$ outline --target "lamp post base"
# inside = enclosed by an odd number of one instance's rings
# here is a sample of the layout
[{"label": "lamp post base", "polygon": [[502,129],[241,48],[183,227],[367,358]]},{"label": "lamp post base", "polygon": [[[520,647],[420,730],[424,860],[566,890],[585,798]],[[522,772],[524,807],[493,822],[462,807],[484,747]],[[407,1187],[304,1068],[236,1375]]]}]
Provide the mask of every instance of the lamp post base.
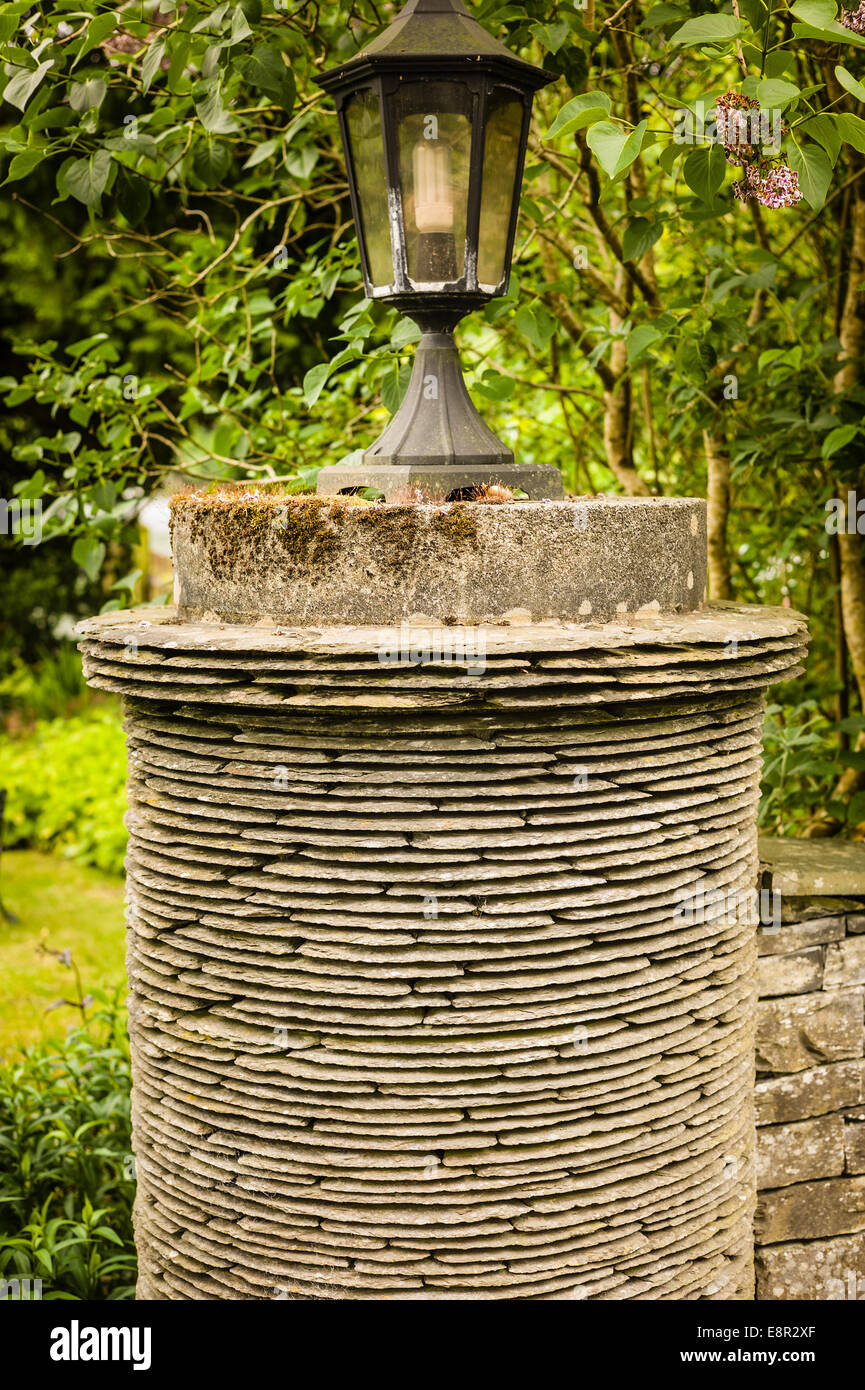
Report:
[{"label": "lamp post base", "polygon": [[328,467],[322,468],[318,476],[317,491],[318,495],[335,496],[369,488],[379,491],[386,502],[407,502],[413,500],[448,501],[469,498],[473,490],[488,485],[501,484],[515,492],[522,491],[532,500],[560,500],[564,497],[561,472],[554,466],[517,465],[441,464],[368,464]]},{"label": "lamp post base", "polygon": [[498,483],[526,493],[532,499],[564,497],[560,471],[553,466],[516,465],[512,451],[489,429],[472,402],[463,379],[458,350],[450,331],[425,331],[417,347],[410,382],[403,401],[381,436],[365,454],[362,466],[330,466],[320,470],[317,493],[331,495],[371,487],[382,492],[386,501],[409,500],[413,489],[438,501],[463,496],[482,486]]}]

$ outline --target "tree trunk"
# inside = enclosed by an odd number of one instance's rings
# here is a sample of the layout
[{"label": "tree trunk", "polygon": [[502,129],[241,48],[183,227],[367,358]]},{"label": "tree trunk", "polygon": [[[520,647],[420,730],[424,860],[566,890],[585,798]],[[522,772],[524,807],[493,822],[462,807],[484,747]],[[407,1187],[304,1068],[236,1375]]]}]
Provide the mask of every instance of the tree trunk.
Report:
[{"label": "tree trunk", "polygon": [[[854,389],[860,383],[865,342],[865,197],[856,184],[857,191],[852,200],[850,210],[852,241],[839,335],[841,346],[838,369],[833,382],[835,393],[841,395]],[[862,537],[839,530],[838,539],[841,587],[841,609],[847,648],[862,707],[865,711],[865,560]],[[845,801],[865,785],[865,772],[848,768],[842,775],[833,791],[833,799]],[[823,812],[810,825],[806,834],[813,839],[837,833],[841,823]],[[836,496],[846,499],[849,481],[837,480]],[[865,737],[861,732],[856,741],[856,751],[865,751]]]},{"label": "tree trunk", "polygon": [[703,432],[708,471],[707,496],[707,539],[709,592],[710,598],[717,600],[730,600],[734,597],[727,540],[727,529],[730,505],[730,463],[725,444],[708,429]]}]

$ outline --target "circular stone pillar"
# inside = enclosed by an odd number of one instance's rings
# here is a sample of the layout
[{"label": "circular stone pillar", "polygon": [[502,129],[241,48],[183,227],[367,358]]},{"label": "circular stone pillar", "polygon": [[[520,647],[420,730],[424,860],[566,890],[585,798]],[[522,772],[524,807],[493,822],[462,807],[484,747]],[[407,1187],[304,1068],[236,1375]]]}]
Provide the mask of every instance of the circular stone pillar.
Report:
[{"label": "circular stone pillar", "polygon": [[[346,505],[293,504],[290,544],[275,571],[277,501],[251,508],[188,498],[174,512],[183,609],[110,613],[81,625],[87,679],[124,697],[129,748],[129,967],[140,1296],[153,1299],[396,1298],[730,1299],[752,1297],[755,814],[763,692],[799,671],[805,623],[792,611],[701,604],[704,562],[690,554],[668,572],[669,612],[658,609],[657,557],[672,529],[705,547],[703,505],[687,501],[553,504],[592,512],[590,527],[570,524],[579,541],[570,573],[526,539],[527,563],[508,588],[488,590],[468,555],[466,601],[492,618],[467,626],[438,562],[441,534],[464,546],[493,526],[517,556],[523,505],[433,507],[398,539],[407,508],[377,507],[378,519],[345,526]],[[566,622],[549,607],[548,561],[560,574],[560,609],[571,619],[589,601],[592,618]],[[327,622],[297,627],[297,605],[309,623],[307,590],[327,595]],[[382,585],[390,553],[394,578],[377,623],[370,621],[370,594]],[[381,526],[366,590],[358,544]],[[606,595],[601,580],[611,558],[606,516],[619,544]],[[359,581],[341,596],[327,577],[353,570]],[[641,512],[627,545],[624,511]]]}]

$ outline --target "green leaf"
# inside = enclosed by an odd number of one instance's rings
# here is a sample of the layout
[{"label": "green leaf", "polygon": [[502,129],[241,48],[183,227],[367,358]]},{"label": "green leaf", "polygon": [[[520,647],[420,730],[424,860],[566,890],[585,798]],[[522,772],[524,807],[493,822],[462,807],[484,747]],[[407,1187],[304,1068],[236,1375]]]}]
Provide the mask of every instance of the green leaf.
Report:
[{"label": "green leaf", "polygon": [[547,347],[557,327],[557,321],[542,305],[538,304],[531,307],[524,305],[519,308],[514,316],[514,324],[536,349],[542,351]]},{"label": "green leaf", "polygon": [[865,152],[865,121],[861,118],[849,113],[838,113],[832,117],[843,142],[849,144],[860,152]]},{"label": "green leaf", "polygon": [[723,146],[716,144],[709,147],[699,148],[687,156],[683,165],[683,176],[689,188],[707,204],[711,204],[715,195],[723,184],[726,170],[726,160]]},{"label": "green leaf", "polygon": [[639,27],[643,29],[653,29],[683,19],[688,10],[677,5],[666,3],[659,3],[652,7]]},{"label": "green leaf", "polygon": [[10,162],[5,183],[9,183],[25,177],[43,161],[45,151],[40,148],[32,148],[16,154]]},{"label": "green leaf", "polygon": [[310,408],[315,404],[330,374],[331,364],[327,362],[317,364],[308,370],[303,379],[303,395],[306,406]]},{"label": "green leaf", "polygon": [[165,40],[161,35],[150,43],[143,59],[141,68],[142,92],[147,93],[165,54]]},{"label": "green leaf", "polygon": [[118,26],[118,16],[113,11],[96,16],[90,20],[81,45],[72,65],[73,69],[81,60],[87,54],[104,41]]},{"label": "green leaf", "polygon": [[239,68],[248,82],[274,99],[287,111],[291,111],[295,98],[295,86],[293,76],[283,61],[280,50],[267,43],[258,44],[252,54],[241,61]]},{"label": "green leaf", "polygon": [[476,383],[473,389],[477,394],[493,401],[500,402],[508,399],[515,393],[516,383],[511,379],[494,370],[487,370],[480,381]]},{"label": "green leaf", "polygon": [[381,388],[381,397],[384,405],[391,415],[395,414],[404,397],[411,374],[411,368],[406,364],[401,367],[395,368],[384,378]]},{"label": "green leaf", "polygon": [[628,136],[615,167],[615,177],[627,170],[639,154],[648,125],[648,121],[643,119]]},{"label": "green leaf", "polygon": [[820,114],[803,123],[801,129],[811,139],[815,141],[825,149],[833,166],[836,162],[841,148],[841,133],[834,118],[828,114]]},{"label": "green leaf", "polygon": [[238,129],[238,124],[232,115],[227,111],[222,102],[221,92],[218,84],[215,84],[203,100],[196,102],[196,111],[205,129],[213,134],[222,134],[234,132]]},{"label": "green leaf", "polygon": [[231,167],[232,155],[230,146],[224,142],[212,139],[210,135],[206,135],[196,149],[193,159],[193,168],[195,173],[208,188],[217,187],[223,180]]},{"label": "green leaf", "polygon": [[865,86],[851,75],[844,67],[839,65],[835,67],[834,71],[839,84],[860,101],[865,102]]},{"label": "green leaf", "polygon": [[121,165],[116,193],[119,210],[132,227],[137,226],[146,216],[151,204],[151,192],[147,182]]},{"label": "green leaf", "polygon": [[590,127],[587,137],[587,143],[603,169],[610,177],[614,176],[619,159],[624,149],[627,139],[626,133],[618,126],[608,121],[602,121]]},{"label": "green leaf", "polygon": [[112,156],[108,150],[100,149],[88,158],[75,161],[66,171],[65,178],[67,189],[75,198],[90,207],[99,207],[111,167]]},{"label": "green leaf", "polygon": [[824,42],[843,42],[856,46],[865,46],[865,38],[833,20],[818,27],[807,23],[794,23],[793,28],[793,34],[798,38],[812,38]]},{"label": "green leaf", "polygon": [[98,109],[101,105],[107,92],[107,83],[102,77],[95,77],[82,82],[73,82],[68,85],[68,98],[70,106],[76,111],[84,111],[90,109]]},{"label": "green leaf", "polygon": [[610,98],[605,93],[591,92],[578,95],[560,109],[544,138],[551,139],[558,135],[570,133],[602,120],[609,114],[611,107]]},{"label": "green leaf", "polygon": [[92,582],[96,581],[106,554],[106,546],[94,537],[79,537],[75,542],[72,548],[72,557],[74,562],[78,564]]},{"label": "green leaf", "polygon": [[561,20],[559,21],[545,24],[541,23],[533,23],[530,27],[530,31],[538,40],[544,50],[556,54],[562,46],[570,31],[567,21]]},{"label": "green leaf", "polygon": [[833,0],[796,0],[790,7],[792,14],[801,21],[816,28],[820,28],[834,21],[837,11],[837,7]]},{"label": "green leaf", "polygon": [[33,71],[27,70],[20,72],[13,76],[6,86],[3,92],[3,98],[8,102],[23,112],[29,100],[41,83],[45,75],[54,64],[54,59],[42,63]]},{"label": "green leaf", "polygon": [[661,339],[664,335],[654,325],[649,324],[639,326],[630,333],[627,340],[627,354],[629,363],[633,363],[655,342]]},{"label": "green leaf", "polygon": [[858,426],[854,424],[848,424],[834,428],[828,433],[822,444],[821,454],[824,459],[828,459],[847,445],[858,434]]},{"label": "green leaf", "polygon": [[403,316],[397,323],[391,335],[390,344],[394,350],[398,350],[410,344],[418,342],[420,337],[420,330],[413,320]]},{"label": "green leaf", "polygon": [[263,142],[256,146],[249,158],[244,162],[243,169],[245,170],[252,169],[273,155],[278,147],[280,142],[276,139],[271,139]]},{"label": "green leaf", "polygon": [[681,44],[694,45],[705,43],[717,43],[730,41],[742,33],[742,25],[733,15],[704,14],[688,20],[672,34],[669,40],[671,45]]},{"label": "green leaf", "polygon": [[630,220],[625,229],[622,239],[623,256],[625,261],[637,260],[654,245],[661,235],[663,229],[661,225],[653,224],[643,217],[637,217]]},{"label": "green leaf", "polygon": [[128,590],[131,594],[135,588],[138,581],[142,576],[142,570],[136,569],[111,584],[112,591],[117,590]]},{"label": "green leaf", "polygon": [[811,207],[818,211],[823,205],[832,175],[832,166],[825,150],[814,144],[803,146],[794,145],[789,154],[789,166],[799,174],[799,183],[804,197]]},{"label": "green leaf", "polygon": [[800,95],[800,89],[796,84],[777,78],[770,78],[757,83],[756,96],[760,103],[762,108],[770,110],[782,108]]}]

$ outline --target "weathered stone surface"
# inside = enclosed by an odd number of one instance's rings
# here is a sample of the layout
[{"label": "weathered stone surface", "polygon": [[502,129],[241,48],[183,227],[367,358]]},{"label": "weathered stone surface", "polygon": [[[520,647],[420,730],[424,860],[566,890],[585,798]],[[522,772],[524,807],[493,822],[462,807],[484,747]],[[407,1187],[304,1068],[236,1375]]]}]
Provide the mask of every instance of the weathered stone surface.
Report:
[{"label": "weathered stone surface", "polygon": [[827,989],[861,984],[865,983],[865,936],[854,936],[827,946],[826,950],[824,984]]},{"label": "weathered stone surface", "polygon": [[[749,894],[757,871],[753,825],[759,769],[759,696],[769,679],[795,669],[803,645],[800,619],[728,606],[604,623],[508,623],[486,629],[486,669],[470,671],[468,662],[380,663],[381,642],[404,640],[400,627],[291,629],[177,622],[173,613],[110,615],[87,625],[85,658],[95,684],[125,693],[131,751],[129,964],[142,1292],[161,1298],[265,1298],[285,1279],[299,1297],[482,1298],[608,1297],[748,1297],[754,1169],[751,1105],[755,946]],[[823,938],[771,954],[787,1003],[822,953]],[[787,1155],[786,1182],[808,1173],[836,1139],[809,1120],[807,1160]],[[710,911],[687,911],[696,886],[719,899]],[[408,641],[423,645],[426,620],[407,623]],[[455,641],[478,635],[458,626],[437,629]]]},{"label": "weathered stone surface", "polygon": [[827,1064],[792,1074],[759,1079],[755,1088],[756,1117],[758,1125],[770,1125],[802,1120],[840,1110],[846,1107],[856,1105],[865,1099],[865,1070],[862,1062],[853,1060]]},{"label": "weathered stone surface", "polygon": [[757,1189],[777,1188],[814,1179],[840,1176],[845,1168],[845,1144],[844,1121],[837,1113],[795,1123],[769,1126],[758,1129],[757,1138]]},{"label": "weathered stone surface", "polygon": [[847,1172],[853,1174],[865,1174],[865,1114],[861,1114],[855,1119],[847,1119],[844,1128],[844,1140]]},{"label": "weathered stone surface", "polygon": [[855,913],[847,916],[846,921],[847,931],[852,934],[860,934],[865,932],[865,914],[861,913]]},{"label": "weathered stone surface", "polygon": [[760,860],[771,870],[773,888],[790,897],[860,897],[865,898],[865,845],[848,841],[826,840],[821,843],[819,855],[815,855],[813,841],[762,837],[759,841]]},{"label": "weathered stone surface", "polygon": [[757,1023],[757,1070],[776,1073],[802,1071],[821,1063],[863,1056],[863,989],[855,988],[848,990],[824,991],[811,995],[782,997],[758,1004]]},{"label": "weathered stone surface", "polygon": [[761,927],[758,933],[758,948],[761,955],[784,954],[793,953],[821,943],[839,941],[845,936],[845,916],[838,915],[817,917],[800,922],[784,923],[778,927],[770,926]]},{"label": "weathered stone surface", "polygon": [[758,1245],[768,1245],[804,1239],[815,1239],[842,1234],[851,1234],[865,1230],[865,1176],[844,1176],[759,1192],[755,1220],[755,1232]]},{"label": "weathered stone surface", "polygon": [[218,496],[179,500],[173,507],[175,600],[184,617],[213,613],[233,621],[253,621],[262,614],[290,623],[391,623],[422,613],[431,621],[496,622],[515,610],[530,621],[553,617],[603,619],[644,609],[659,611],[693,610],[703,601],[706,575],[705,504],[698,499],[614,497],[575,502],[524,502],[492,506],[476,504],[358,506],[316,498],[258,500],[258,525],[250,526],[250,513]]},{"label": "weathered stone surface", "polygon": [[862,1300],[865,1296],[865,1233],[828,1239],[759,1248],[756,1255],[757,1299],[792,1301],[830,1301]]},{"label": "weathered stone surface", "polygon": [[761,955],[759,962],[758,990],[761,998],[808,993],[821,989],[823,981],[823,947],[813,947],[806,950],[786,954]]}]

